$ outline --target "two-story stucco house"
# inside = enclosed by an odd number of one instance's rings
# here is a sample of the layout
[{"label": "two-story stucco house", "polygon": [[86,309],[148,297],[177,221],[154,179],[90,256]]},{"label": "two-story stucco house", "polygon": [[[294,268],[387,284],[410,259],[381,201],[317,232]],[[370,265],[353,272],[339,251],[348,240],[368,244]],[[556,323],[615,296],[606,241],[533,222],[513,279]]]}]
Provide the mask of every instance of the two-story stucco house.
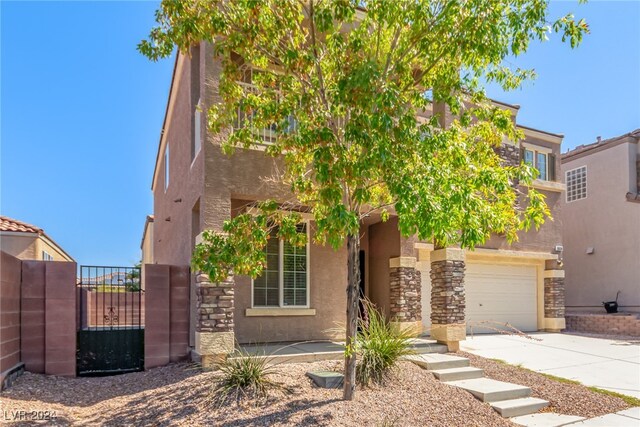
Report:
[{"label": "two-story stucco house", "polygon": [[[560,165],[557,160],[563,136],[522,126],[526,139],[502,146],[501,154],[508,163],[530,162],[538,168],[540,175],[535,185],[544,193],[555,220],[546,222],[538,232],[523,233],[518,242],[510,246],[498,236],[473,252],[452,248],[435,250],[430,242],[401,237],[395,217],[384,223],[374,216],[361,224],[362,285],[364,294],[394,322],[420,326],[424,332],[452,346],[464,337],[466,328],[476,324],[475,333],[489,330],[478,326],[480,321],[507,322],[524,331],[564,328],[563,275],[555,248],[561,244],[560,206],[564,187],[559,181]],[[249,202],[269,198],[285,200],[290,198],[288,187],[269,179],[279,161],[265,155],[263,147],[245,150],[239,148],[233,156],[222,154],[220,144],[233,129],[217,134],[208,134],[199,105],[204,111],[218,96],[216,88],[221,67],[210,46],[204,43],[191,49],[191,57],[179,54],[176,59],[166,112],[158,149],[152,185],[154,200],[153,263],[188,265],[198,235],[205,229],[221,230],[224,221],[245,210]],[[201,354],[210,337],[219,332],[230,333],[239,343],[289,341],[333,338],[336,325],[344,322],[346,307],[345,287],[347,280],[346,247],[338,251],[311,243],[305,250],[295,250],[275,240],[266,247],[269,261],[266,272],[256,280],[242,276],[233,277],[223,302],[211,304],[211,295],[217,291],[203,288],[199,280],[194,279],[192,295],[192,343]],[[516,120],[519,106],[501,104]],[[309,220],[302,227],[313,237],[314,224]],[[278,135],[264,135],[265,144]]]},{"label": "two-story stucco house", "polygon": [[14,219],[4,216],[0,216],[0,249],[9,254],[23,260],[64,261],[74,262],[74,260],[70,255],[39,227]]},{"label": "two-story stucco house", "polygon": [[564,254],[566,274],[566,309],[573,312],[605,312],[601,302],[614,300],[620,290],[618,302],[622,311],[640,312],[640,128],[624,135],[580,146],[562,155],[562,173],[567,187],[566,196],[562,198]]}]

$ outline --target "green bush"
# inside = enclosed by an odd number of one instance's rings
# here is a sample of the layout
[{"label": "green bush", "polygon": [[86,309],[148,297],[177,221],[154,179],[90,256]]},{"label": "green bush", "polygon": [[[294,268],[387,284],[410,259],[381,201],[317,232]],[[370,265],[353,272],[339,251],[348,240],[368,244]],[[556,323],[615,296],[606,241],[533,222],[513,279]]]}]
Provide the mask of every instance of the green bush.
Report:
[{"label": "green bush", "polygon": [[215,398],[221,404],[231,399],[237,402],[244,399],[253,399],[262,400],[268,396],[268,391],[273,388],[278,387],[278,384],[270,380],[269,376],[275,372],[272,366],[267,365],[267,358],[262,356],[245,353],[239,351],[233,356],[228,358],[219,366],[222,376],[214,389]]},{"label": "green bush", "polygon": [[365,301],[365,316],[359,320],[359,330],[357,334],[356,345],[357,358],[356,377],[358,384],[365,386],[371,383],[381,384],[385,382],[402,356],[412,354],[411,339],[414,335],[413,331],[401,328],[387,321],[382,313],[373,306],[369,301]]}]

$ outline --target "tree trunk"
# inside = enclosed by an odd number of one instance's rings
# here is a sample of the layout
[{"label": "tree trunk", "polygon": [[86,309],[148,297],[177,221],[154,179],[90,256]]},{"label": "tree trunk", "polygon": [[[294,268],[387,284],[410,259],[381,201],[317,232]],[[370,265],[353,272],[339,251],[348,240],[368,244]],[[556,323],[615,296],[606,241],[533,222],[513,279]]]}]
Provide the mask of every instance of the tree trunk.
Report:
[{"label": "tree trunk", "polygon": [[357,330],[359,294],[360,277],[359,254],[360,244],[359,235],[349,235],[347,239],[348,262],[347,305],[346,344],[344,378],[344,385],[343,396],[344,400],[352,400],[354,396],[356,381],[356,364],[355,343]]}]

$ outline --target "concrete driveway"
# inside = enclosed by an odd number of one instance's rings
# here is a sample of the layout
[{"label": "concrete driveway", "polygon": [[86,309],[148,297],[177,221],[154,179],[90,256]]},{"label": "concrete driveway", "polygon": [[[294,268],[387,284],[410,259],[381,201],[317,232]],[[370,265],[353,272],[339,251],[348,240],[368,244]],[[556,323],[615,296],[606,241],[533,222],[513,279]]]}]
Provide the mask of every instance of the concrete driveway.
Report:
[{"label": "concrete driveway", "polygon": [[487,358],[500,359],[514,365],[518,365],[531,370],[581,382],[585,385],[597,387],[640,398],[640,339],[634,341],[612,340],[565,334],[543,333],[532,333],[531,335],[535,340],[517,336],[497,335],[476,335],[461,343],[461,350]]}]

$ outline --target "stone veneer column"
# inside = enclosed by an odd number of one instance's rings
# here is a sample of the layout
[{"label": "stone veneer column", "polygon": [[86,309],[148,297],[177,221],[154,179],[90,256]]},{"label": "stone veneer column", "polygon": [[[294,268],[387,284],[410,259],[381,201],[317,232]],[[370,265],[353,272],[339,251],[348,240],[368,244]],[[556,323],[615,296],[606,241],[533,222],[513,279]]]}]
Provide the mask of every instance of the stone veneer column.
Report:
[{"label": "stone veneer column", "polygon": [[465,255],[463,250],[452,248],[434,250],[431,255],[431,337],[448,346],[449,351],[457,351],[459,347],[459,342],[466,339],[464,274],[465,268]]},{"label": "stone veneer column", "polygon": [[544,281],[544,329],[553,332],[557,332],[566,328],[565,317],[565,301],[564,280],[565,274],[564,270],[558,269],[552,269],[557,266],[549,264],[556,264],[555,260],[547,262],[547,270],[545,270],[543,275]]},{"label": "stone veneer column", "polygon": [[224,281],[214,284],[205,273],[196,274],[197,318],[195,337],[195,351],[203,367],[207,368],[213,366],[235,350],[234,330],[234,280],[232,275]]},{"label": "stone veneer column", "polygon": [[390,319],[392,323],[396,323],[403,329],[407,328],[419,335],[422,331],[421,280],[421,275],[420,271],[416,269],[416,258],[412,257],[397,257],[389,259],[390,289]]}]

